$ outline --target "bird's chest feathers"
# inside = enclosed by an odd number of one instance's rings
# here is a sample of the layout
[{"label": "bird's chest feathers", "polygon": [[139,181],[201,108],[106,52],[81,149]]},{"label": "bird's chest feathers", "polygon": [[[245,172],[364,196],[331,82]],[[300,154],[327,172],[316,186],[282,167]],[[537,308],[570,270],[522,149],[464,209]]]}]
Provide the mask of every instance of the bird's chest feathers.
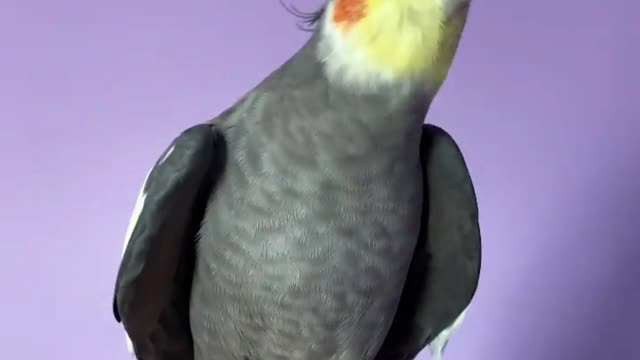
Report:
[{"label": "bird's chest feathers", "polygon": [[324,239],[326,247],[333,241],[351,242],[360,240],[376,246],[375,241],[394,241],[400,243],[406,238],[414,238],[420,212],[422,181],[419,167],[407,157],[395,158],[355,153],[351,155],[339,150],[330,151],[328,146],[316,150],[308,143],[304,150],[289,141],[272,141],[257,147],[248,146],[239,152],[241,157],[230,166],[228,186],[234,189],[230,192],[235,198],[227,203],[234,204],[235,211],[245,211],[252,215],[234,220],[249,226],[251,222],[258,224],[262,232],[254,234],[275,245],[279,243],[293,251],[299,244],[301,252],[311,242]]},{"label": "bird's chest feathers", "polygon": [[[243,170],[238,167],[226,185],[233,189],[221,203],[231,207],[227,212],[237,214],[227,219],[224,225],[243,230],[241,236],[224,238],[216,243],[229,243],[228,248],[243,249],[228,254],[229,257],[243,263],[257,264],[249,267],[257,279],[261,279],[259,273],[281,278],[280,286],[315,282],[308,280],[330,268],[340,272],[346,267],[354,278],[374,271],[382,284],[394,282],[404,273],[419,233],[422,195],[421,177],[408,173],[402,178],[391,173],[388,177],[367,177],[360,171],[349,172],[303,166],[297,163],[280,167],[276,165],[267,171]],[[292,269],[275,266],[287,260],[296,264]],[[318,287],[330,292],[334,285],[324,283]],[[378,259],[374,270],[370,262],[371,258]]]}]

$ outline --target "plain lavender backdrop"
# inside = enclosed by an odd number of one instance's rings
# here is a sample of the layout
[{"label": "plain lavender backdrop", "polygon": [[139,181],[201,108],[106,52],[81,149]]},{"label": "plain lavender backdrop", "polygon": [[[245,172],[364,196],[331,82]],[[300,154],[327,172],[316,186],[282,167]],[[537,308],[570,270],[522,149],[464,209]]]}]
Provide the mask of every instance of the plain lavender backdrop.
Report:
[{"label": "plain lavender backdrop", "polygon": [[[288,57],[309,35],[296,29],[294,19],[274,0],[198,0],[179,2],[151,0],[67,1],[1,0],[0,5],[0,207],[1,359],[104,360],[127,359],[122,332],[111,316],[112,288],[128,218],[144,174],[171,139],[186,127],[216,115]],[[640,265],[640,126],[636,101],[639,95],[638,2],[627,0],[508,0],[485,0],[475,3],[454,67],[428,118],[452,132],[464,151],[478,191],[484,244],[484,267],[476,301],[465,325],[449,345],[447,360],[567,360],[640,359],[638,347],[633,345],[640,334]],[[318,1],[296,0],[298,7],[310,11]]]}]

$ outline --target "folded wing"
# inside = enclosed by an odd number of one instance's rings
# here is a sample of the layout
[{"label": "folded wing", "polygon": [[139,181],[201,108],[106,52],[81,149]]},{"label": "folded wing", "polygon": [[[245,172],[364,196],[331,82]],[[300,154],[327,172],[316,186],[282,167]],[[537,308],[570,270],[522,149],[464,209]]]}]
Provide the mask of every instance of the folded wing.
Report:
[{"label": "folded wing", "polygon": [[423,128],[421,151],[424,185],[424,200],[421,232],[394,322],[375,360],[403,360],[414,359],[417,354],[429,345],[434,360],[441,359],[450,334],[460,324],[475,293],[479,280],[481,257],[481,241],[476,198],[472,181],[461,151],[450,135],[442,129],[433,125],[425,124]]},{"label": "folded wing", "polygon": [[226,156],[223,138],[211,124],[202,124],[187,129],[175,139],[150,171],[143,185],[136,203],[127,233],[124,251],[116,280],[113,307],[115,319],[122,323],[128,336],[130,348],[138,359],[151,360],[193,359],[193,344],[189,323],[189,301],[198,233],[209,197],[223,171]]}]

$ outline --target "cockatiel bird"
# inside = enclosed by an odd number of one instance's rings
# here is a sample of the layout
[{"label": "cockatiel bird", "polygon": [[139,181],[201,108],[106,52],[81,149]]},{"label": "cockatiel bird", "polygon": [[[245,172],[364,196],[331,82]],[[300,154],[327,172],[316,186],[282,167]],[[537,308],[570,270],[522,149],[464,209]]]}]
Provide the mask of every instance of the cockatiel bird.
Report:
[{"label": "cockatiel bird", "polygon": [[114,314],[122,322],[137,360],[408,360],[429,346],[435,360],[440,359],[451,332],[460,324],[478,286],[481,254],[477,204],[471,179],[458,145],[444,129],[423,123],[427,112],[452,63],[469,9],[469,0],[330,0],[308,20],[313,24],[311,37],[291,58],[224,112],[179,134],[148,173],[133,213],[115,286]]}]

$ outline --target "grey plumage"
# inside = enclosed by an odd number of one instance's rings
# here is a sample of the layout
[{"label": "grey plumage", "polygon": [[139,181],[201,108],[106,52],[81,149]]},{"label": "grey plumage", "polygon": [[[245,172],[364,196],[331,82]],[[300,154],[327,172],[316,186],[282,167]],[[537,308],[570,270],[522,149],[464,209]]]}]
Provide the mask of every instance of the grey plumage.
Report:
[{"label": "grey plumage", "polygon": [[377,96],[366,99],[336,92],[319,72],[302,77],[297,74],[297,67],[308,68],[313,57],[303,51],[298,58],[284,66],[278,75],[270,78],[215,123],[228,141],[229,162],[215,194],[210,200],[201,233],[193,292],[191,324],[195,334],[196,349],[208,354],[220,354],[227,358],[247,356],[251,359],[328,359],[344,353],[343,358],[373,357],[390,326],[420,227],[422,191],[419,158],[420,127],[426,109],[410,108],[401,103],[391,104],[391,97]]},{"label": "grey plumage", "polygon": [[146,200],[119,270],[114,305],[116,316],[122,320],[140,360],[236,359],[241,360],[410,360],[468,306],[477,285],[480,257],[476,202],[469,175],[455,142],[441,129],[422,125],[429,105],[419,88],[407,90],[407,96],[397,96],[398,89],[388,88],[369,94],[354,94],[329,82],[313,52],[317,34],[293,57],[229,109],[205,125],[198,126],[180,135],[150,174],[145,187]]}]

